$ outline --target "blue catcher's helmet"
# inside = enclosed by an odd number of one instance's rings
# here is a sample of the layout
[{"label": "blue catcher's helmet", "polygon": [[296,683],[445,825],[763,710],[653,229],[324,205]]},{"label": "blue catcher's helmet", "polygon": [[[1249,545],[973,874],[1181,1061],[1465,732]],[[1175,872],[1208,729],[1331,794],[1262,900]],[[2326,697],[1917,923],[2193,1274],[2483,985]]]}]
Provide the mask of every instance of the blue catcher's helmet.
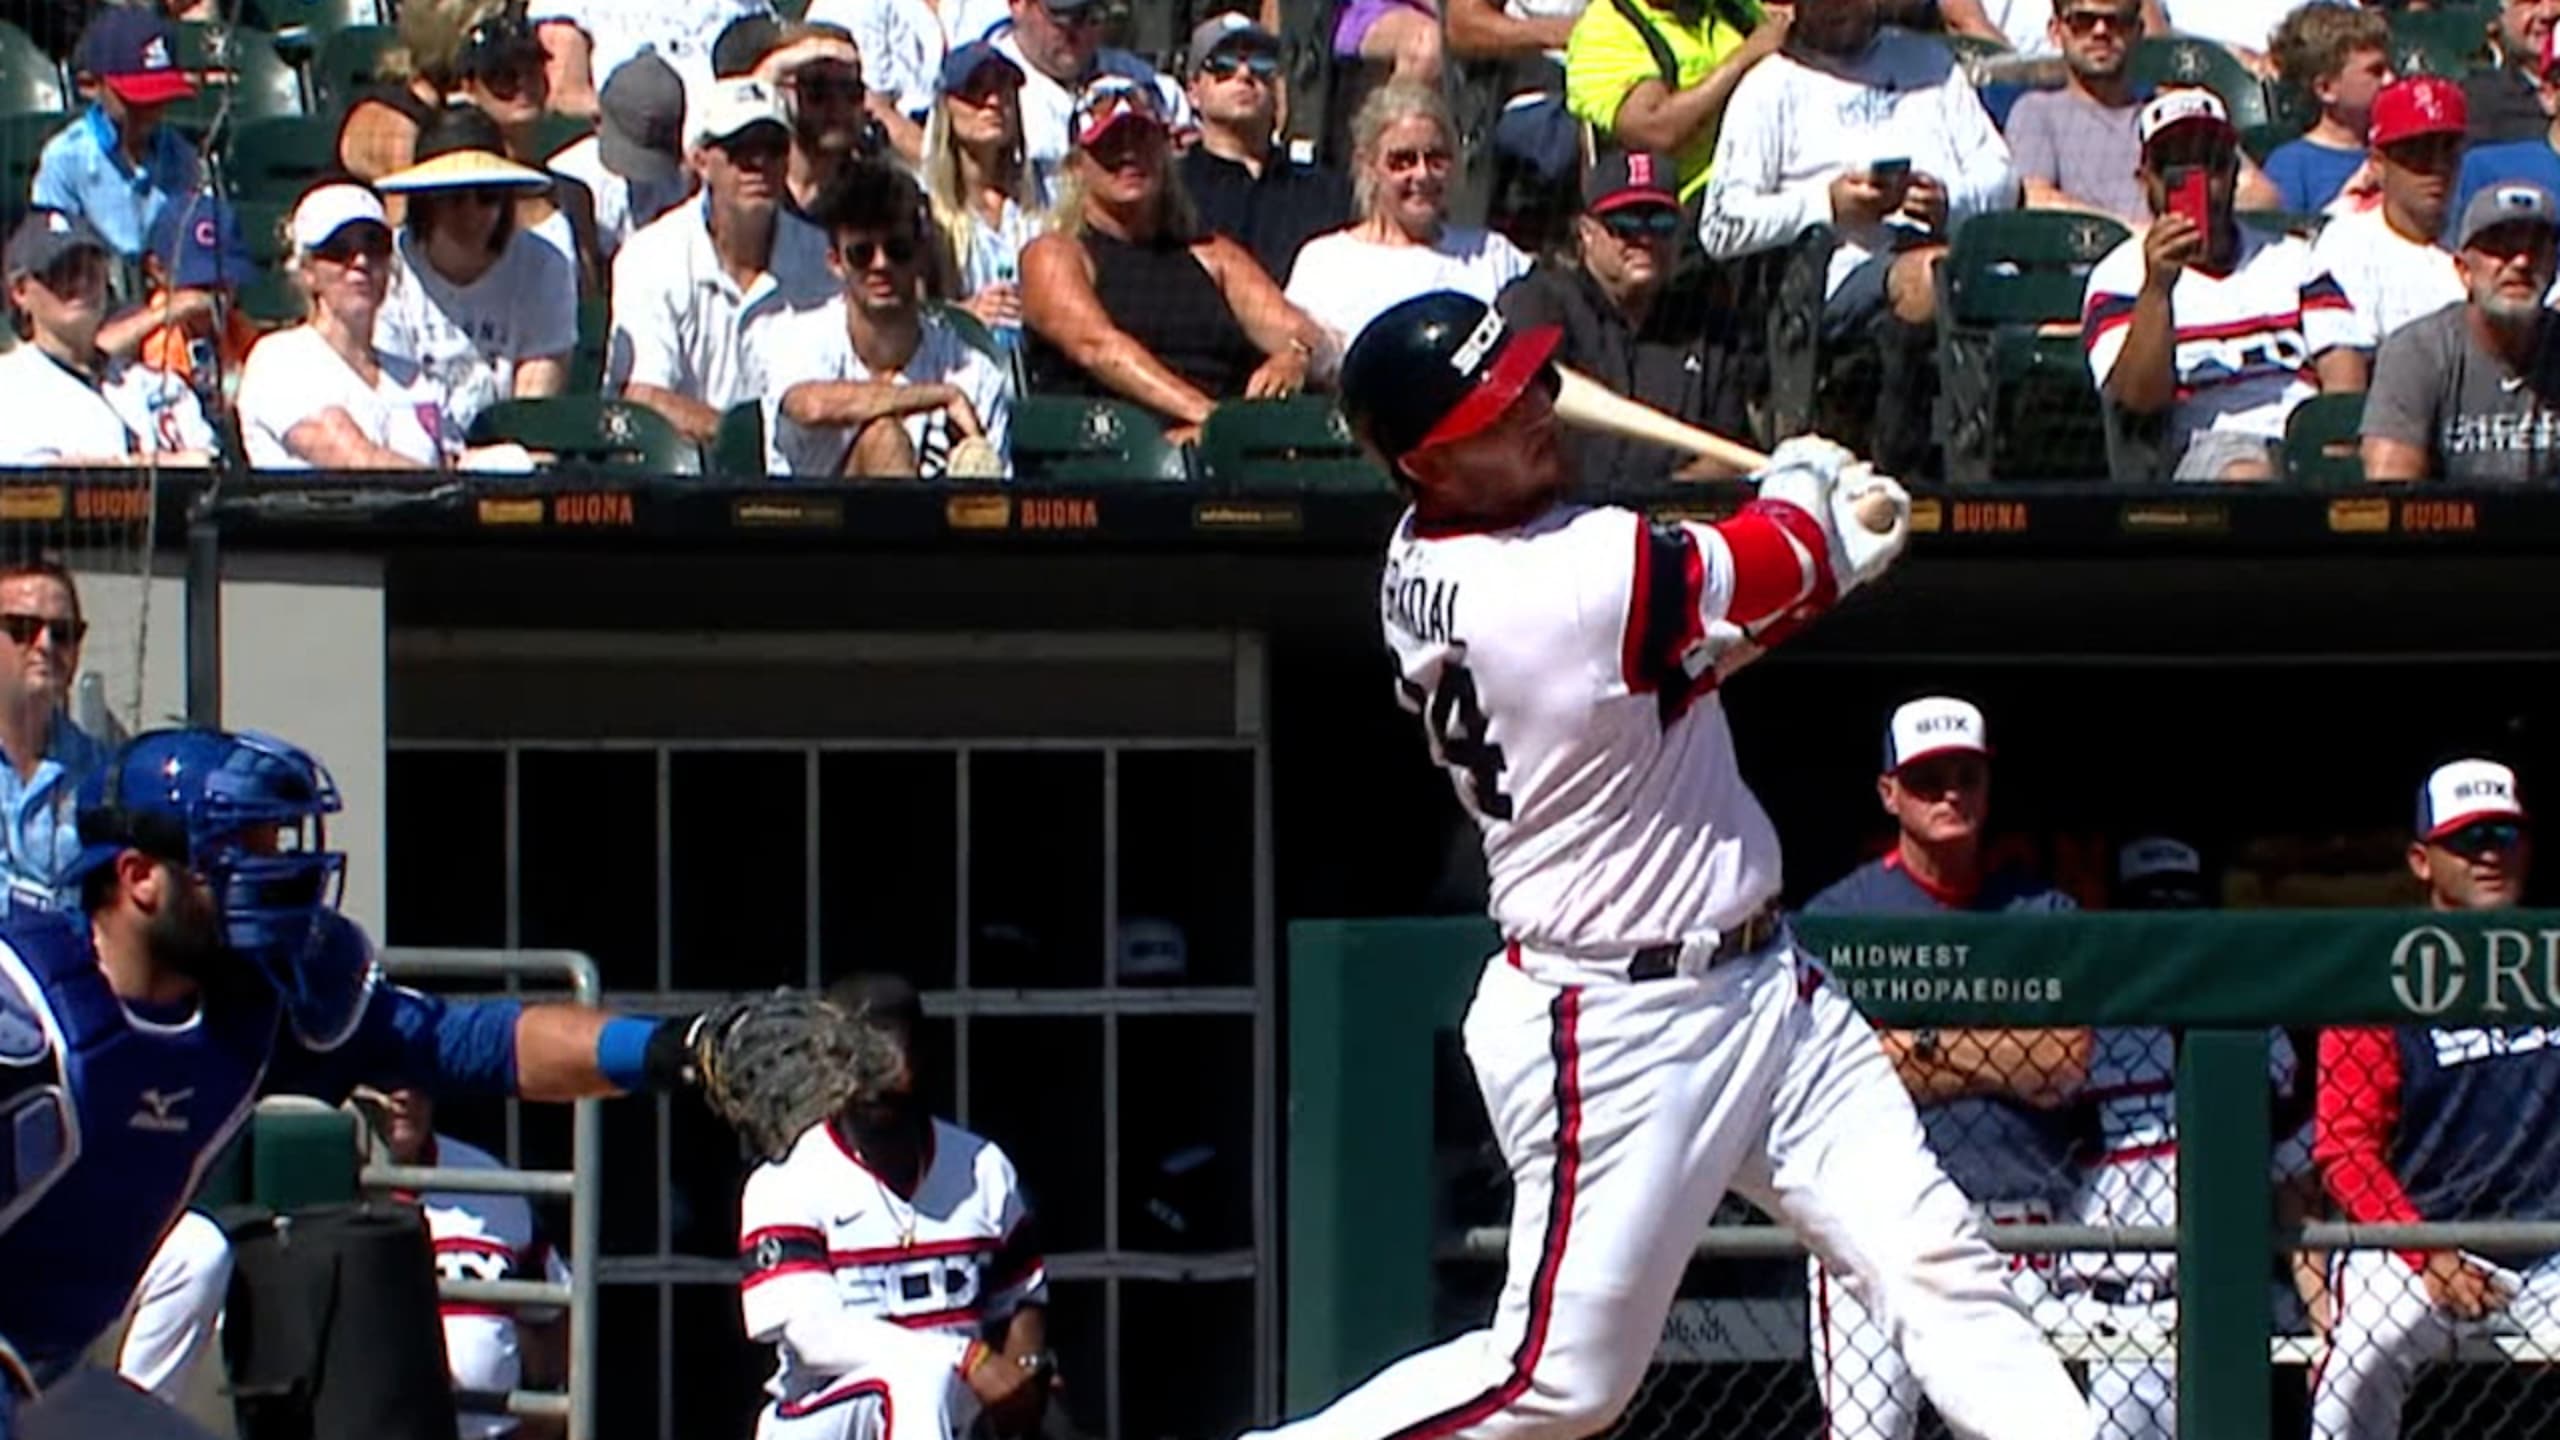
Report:
[{"label": "blue catcher's helmet", "polygon": [[320,919],[338,904],[345,856],[326,848],[325,817],[342,806],[334,782],[317,759],[287,742],[259,733],[189,728],[148,731],[129,740],[80,788],[78,822],[82,848],[68,878],[73,886],[129,848],[184,867],[204,880],[220,909],[226,941],[232,949],[262,965],[290,994],[293,968],[312,944]]}]

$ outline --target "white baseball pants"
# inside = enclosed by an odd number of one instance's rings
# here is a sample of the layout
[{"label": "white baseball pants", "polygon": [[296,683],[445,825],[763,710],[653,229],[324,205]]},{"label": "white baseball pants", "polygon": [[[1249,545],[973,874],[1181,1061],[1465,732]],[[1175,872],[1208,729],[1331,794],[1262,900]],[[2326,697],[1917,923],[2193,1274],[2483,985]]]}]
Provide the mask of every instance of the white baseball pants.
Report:
[{"label": "white baseball pants", "polygon": [[210,1348],[216,1334],[233,1267],[232,1251],[220,1226],[199,1211],[184,1211],[161,1241],[138,1284],[131,1316],[118,1354],[117,1369],[132,1384],[171,1404],[181,1403],[189,1373]]},{"label": "white baseball pants", "polygon": [[[1922,1398],[1922,1382],[1882,1324],[1848,1284],[1832,1274],[1818,1255],[1808,1258],[1808,1324],[1810,1353],[1832,1440],[1911,1440],[1916,1433]],[[2056,1305],[2048,1280],[2052,1255],[2000,1255],[2005,1281],[2041,1332],[2049,1325]],[[1984,1225],[2051,1223],[2052,1213],[2041,1204],[1974,1205],[1974,1219]],[[2099,1415],[2100,1434],[2112,1436]]]},{"label": "white baseball pants", "polygon": [[954,1440],[967,1434],[980,1409],[975,1394],[948,1364],[932,1363],[921,1369],[887,1364],[867,1365],[837,1378],[824,1388],[793,1400],[770,1400],[759,1416],[754,1440]]},{"label": "white baseball pants", "polygon": [[1827,1259],[1878,1316],[1955,1432],[1966,1440],[2091,1440],[2091,1421],[2079,1394],[2016,1300],[1962,1197],[1926,1151],[1913,1108],[1866,1022],[1784,938],[1762,953],[1691,975],[1635,982],[1555,983],[1571,966],[1537,961],[1518,969],[1499,953],[1488,964],[1464,1023],[1463,1039],[1515,1186],[1506,1282],[1491,1325],[1395,1363],[1316,1415],[1266,1433],[1287,1440],[1571,1440],[1606,1429],[1628,1405],[1648,1365],[1688,1258],[1728,1188],[1776,1214]]},{"label": "white baseball pants", "polygon": [[2407,1393],[2421,1365],[2450,1357],[2457,1341],[2466,1335],[2522,1332],[2547,1337],[2560,1332],[2560,1256],[2550,1257],[2521,1274],[2482,1261],[2514,1289],[2506,1310],[2481,1321],[2462,1321],[2430,1302],[2419,1275],[2392,1251],[2352,1251],[2334,1258],[2330,1270],[2333,1322],[2329,1345],[2313,1381],[2312,1440],[2398,1440]]}]

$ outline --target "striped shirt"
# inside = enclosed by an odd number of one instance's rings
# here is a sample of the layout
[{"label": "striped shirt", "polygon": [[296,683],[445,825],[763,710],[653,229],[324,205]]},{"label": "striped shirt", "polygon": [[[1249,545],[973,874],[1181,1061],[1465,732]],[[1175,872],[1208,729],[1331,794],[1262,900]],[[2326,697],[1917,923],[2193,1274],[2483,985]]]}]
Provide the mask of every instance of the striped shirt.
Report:
[{"label": "striped shirt", "polygon": [[[2274,236],[2242,225],[2236,262],[2228,273],[2218,276],[2190,265],[2180,276],[2172,294],[2177,400],[2170,418],[2170,454],[2182,453],[2198,431],[2223,430],[2280,440],[2292,407],[2316,392],[2305,328],[2305,314],[2349,308],[2335,279],[2320,273],[2308,243],[2292,235]],[[2091,271],[2084,304],[2083,336],[2093,380],[2103,389],[2122,351],[2145,275],[2140,237],[2124,241]]]}]

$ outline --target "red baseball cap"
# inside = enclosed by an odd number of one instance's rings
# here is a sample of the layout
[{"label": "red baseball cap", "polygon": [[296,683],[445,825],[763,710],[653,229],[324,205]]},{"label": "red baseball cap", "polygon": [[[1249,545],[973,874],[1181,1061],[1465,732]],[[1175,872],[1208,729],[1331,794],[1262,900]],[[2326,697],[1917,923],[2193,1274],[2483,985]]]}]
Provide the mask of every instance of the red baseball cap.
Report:
[{"label": "red baseball cap", "polygon": [[2377,149],[2415,138],[2438,134],[2466,134],[2468,121],[2467,101],[2459,83],[2437,75],[2415,75],[2395,81],[2378,92],[2372,108],[2368,134],[2368,144]]},{"label": "red baseball cap", "polygon": [[154,10],[117,7],[103,10],[82,35],[75,61],[76,68],[93,76],[127,104],[149,106],[169,103],[196,94],[196,86],[175,63],[176,30]]}]

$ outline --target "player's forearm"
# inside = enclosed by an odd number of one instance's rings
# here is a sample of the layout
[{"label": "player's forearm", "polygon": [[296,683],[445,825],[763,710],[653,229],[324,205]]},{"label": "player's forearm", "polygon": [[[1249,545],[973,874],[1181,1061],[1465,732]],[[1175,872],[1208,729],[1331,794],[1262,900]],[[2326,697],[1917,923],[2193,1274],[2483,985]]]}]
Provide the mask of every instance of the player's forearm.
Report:
[{"label": "player's forearm", "polygon": [[605,1097],[651,1087],[646,1044],[663,1022],[624,1016],[589,1006],[570,1004],[544,1004],[525,1007],[518,1017],[515,1036],[518,1096],[529,1101],[558,1102]]},{"label": "player's forearm", "polygon": [[1969,1097],[2004,1096],[2044,1109],[2068,1102],[2086,1077],[2091,1033],[2085,1029],[2029,1030],[1938,1030],[1924,1042],[1919,1031],[1886,1031],[1882,1039],[1900,1077],[1918,1101],[1936,1102]]},{"label": "player's forearm", "polygon": [[715,437],[721,418],[720,412],[705,403],[655,385],[635,382],[625,385],[623,398],[658,412],[688,438],[700,443],[707,443]]},{"label": "player's forearm", "polygon": [[1044,1306],[1026,1304],[1016,1309],[1006,1326],[1001,1349],[1007,1357],[1017,1357],[1036,1354],[1047,1348]]},{"label": "player's forearm", "polygon": [[786,389],[778,406],[783,417],[798,425],[813,428],[861,426],[883,417],[944,408],[957,392],[950,385],[841,380],[801,382]]}]

